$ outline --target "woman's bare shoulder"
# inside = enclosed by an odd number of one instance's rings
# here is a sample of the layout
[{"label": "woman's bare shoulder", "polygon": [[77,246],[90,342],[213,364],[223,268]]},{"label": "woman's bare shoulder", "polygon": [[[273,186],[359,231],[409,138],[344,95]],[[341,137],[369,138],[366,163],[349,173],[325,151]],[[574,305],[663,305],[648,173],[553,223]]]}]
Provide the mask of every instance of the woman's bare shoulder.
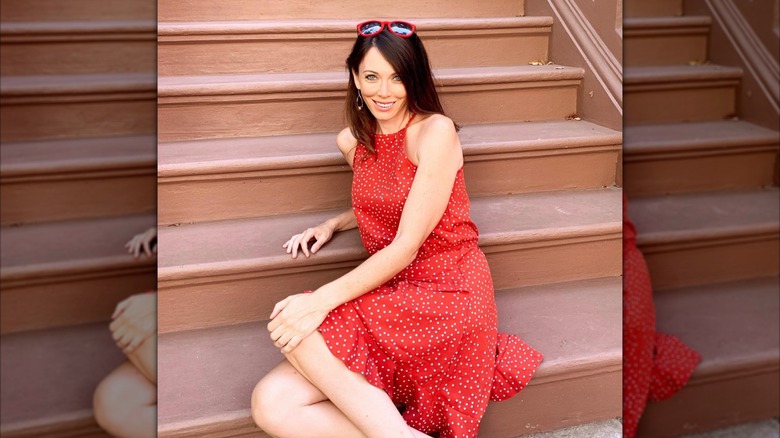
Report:
[{"label": "woman's bare shoulder", "polygon": [[337,145],[341,152],[345,155],[357,146],[358,142],[356,138],[353,135],[350,128],[348,127],[342,130],[338,133],[336,141]]},{"label": "woman's bare shoulder", "polygon": [[445,115],[436,113],[438,114],[434,114],[428,115],[421,120],[421,128],[426,129],[431,129],[438,132],[445,131],[449,131],[456,132],[455,128],[455,124],[452,119],[451,119]]}]

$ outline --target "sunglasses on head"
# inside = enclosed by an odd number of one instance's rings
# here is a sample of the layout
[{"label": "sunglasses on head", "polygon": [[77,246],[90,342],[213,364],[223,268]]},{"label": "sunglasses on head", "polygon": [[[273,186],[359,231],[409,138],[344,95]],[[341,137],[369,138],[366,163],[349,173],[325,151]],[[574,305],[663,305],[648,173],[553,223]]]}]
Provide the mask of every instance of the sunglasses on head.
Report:
[{"label": "sunglasses on head", "polygon": [[415,32],[416,26],[411,23],[403,21],[391,21],[369,20],[361,23],[357,25],[357,30],[360,35],[364,37],[369,37],[379,34],[386,26],[390,32],[402,38],[408,38]]}]

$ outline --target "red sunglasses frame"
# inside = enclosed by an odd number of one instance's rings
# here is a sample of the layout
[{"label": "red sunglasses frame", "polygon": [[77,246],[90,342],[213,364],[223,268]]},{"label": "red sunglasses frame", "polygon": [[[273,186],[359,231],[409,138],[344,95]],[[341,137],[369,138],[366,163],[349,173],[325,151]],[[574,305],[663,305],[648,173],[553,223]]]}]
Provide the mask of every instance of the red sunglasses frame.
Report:
[{"label": "red sunglasses frame", "polygon": [[[412,23],[400,20],[387,21],[377,20],[369,20],[360,23],[356,26],[358,34],[362,36],[367,37],[374,36],[380,33],[386,28],[393,34],[402,38],[409,38],[416,30],[416,26]],[[404,25],[410,27],[411,31],[407,34],[402,34],[398,33],[392,29],[391,25],[395,23],[399,23]],[[379,23],[380,27],[377,31],[370,33],[365,33],[361,31],[361,27],[370,23]]]}]

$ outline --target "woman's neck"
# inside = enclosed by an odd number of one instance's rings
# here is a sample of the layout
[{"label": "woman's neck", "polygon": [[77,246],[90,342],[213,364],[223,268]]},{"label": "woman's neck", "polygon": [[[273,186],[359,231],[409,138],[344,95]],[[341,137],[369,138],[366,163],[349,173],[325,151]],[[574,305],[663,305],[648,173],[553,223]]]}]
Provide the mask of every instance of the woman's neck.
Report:
[{"label": "woman's neck", "polygon": [[390,134],[398,132],[403,129],[410,118],[411,118],[412,114],[408,110],[391,119],[383,122],[377,119],[377,129],[380,134]]}]

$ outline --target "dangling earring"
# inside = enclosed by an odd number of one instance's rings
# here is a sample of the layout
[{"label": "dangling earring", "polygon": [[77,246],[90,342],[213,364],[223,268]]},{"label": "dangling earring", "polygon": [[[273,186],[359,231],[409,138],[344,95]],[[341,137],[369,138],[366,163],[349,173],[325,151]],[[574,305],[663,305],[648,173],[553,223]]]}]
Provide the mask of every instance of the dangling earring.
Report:
[{"label": "dangling earring", "polygon": [[358,110],[362,110],[364,106],[364,102],[360,91],[358,88],[357,93],[356,102],[357,108]]}]

